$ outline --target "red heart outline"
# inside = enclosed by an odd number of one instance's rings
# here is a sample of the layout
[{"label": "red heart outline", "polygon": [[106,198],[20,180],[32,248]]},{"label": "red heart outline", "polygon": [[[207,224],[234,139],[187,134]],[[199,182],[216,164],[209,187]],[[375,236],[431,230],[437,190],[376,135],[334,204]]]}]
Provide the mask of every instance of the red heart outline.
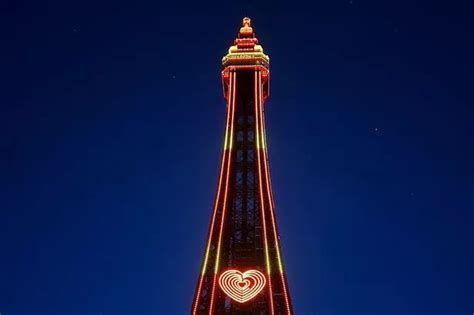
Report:
[{"label": "red heart outline", "polygon": [[257,270],[252,269],[242,272],[233,268],[222,273],[219,278],[219,284],[223,292],[233,300],[240,303],[244,303],[250,300],[260,293],[263,289],[265,287],[266,281],[264,274]]}]

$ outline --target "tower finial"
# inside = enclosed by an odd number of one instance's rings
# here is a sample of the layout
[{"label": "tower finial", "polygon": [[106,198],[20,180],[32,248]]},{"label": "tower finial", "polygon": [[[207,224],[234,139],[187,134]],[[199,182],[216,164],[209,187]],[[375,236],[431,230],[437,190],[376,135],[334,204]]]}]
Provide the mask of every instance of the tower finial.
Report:
[{"label": "tower finial", "polygon": [[251,19],[248,17],[244,17],[243,20],[242,24],[243,26],[247,26],[250,27],[251,25]]},{"label": "tower finial", "polygon": [[251,26],[251,19],[248,17],[244,17],[242,22],[242,26],[240,29],[240,35],[245,36],[253,35],[253,30]]}]

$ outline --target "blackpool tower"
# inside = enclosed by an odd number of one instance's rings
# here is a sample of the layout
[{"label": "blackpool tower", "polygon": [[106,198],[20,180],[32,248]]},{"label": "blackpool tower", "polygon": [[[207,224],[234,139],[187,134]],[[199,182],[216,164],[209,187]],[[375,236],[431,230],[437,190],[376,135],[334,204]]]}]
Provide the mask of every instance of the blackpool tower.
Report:
[{"label": "blackpool tower", "polygon": [[269,95],[269,57],[265,54],[255,35],[249,18],[244,18],[238,36],[222,60],[222,76],[224,95],[227,105],[225,132],[218,183],[203,261],[199,275],[191,311],[192,315],[235,314],[242,315],[285,314],[293,314],[292,306],[283,262],[270,177],[265,127],[264,104]]}]

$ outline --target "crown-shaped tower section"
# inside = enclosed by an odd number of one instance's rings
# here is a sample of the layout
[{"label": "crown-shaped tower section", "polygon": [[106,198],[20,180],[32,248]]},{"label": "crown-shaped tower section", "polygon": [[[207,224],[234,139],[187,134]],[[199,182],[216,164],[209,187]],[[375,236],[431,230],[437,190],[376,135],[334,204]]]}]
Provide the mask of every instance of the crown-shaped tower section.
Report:
[{"label": "crown-shaped tower section", "polygon": [[269,57],[264,54],[262,46],[258,44],[259,42],[255,35],[252,27],[250,18],[246,17],[243,20],[238,37],[234,40],[234,44],[229,49],[228,53],[223,57],[222,62],[223,67],[245,65],[262,65],[268,69],[269,63]]},{"label": "crown-shaped tower section", "polygon": [[269,56],[264,53],[263,48],[256,37],[252,26],[251,25],[251,19],[247,17],[243,17],[242,25],[236,39],[234,41],[234,45],[230,46],[227,54],[223,57],[222,62],[223,70],[222,74],[224,93],[224,95],[227,99],[229,80],[229,73],[234,70],[241,69],[258,69],[262,71],[263,95],[264,101],[269,97]]}]

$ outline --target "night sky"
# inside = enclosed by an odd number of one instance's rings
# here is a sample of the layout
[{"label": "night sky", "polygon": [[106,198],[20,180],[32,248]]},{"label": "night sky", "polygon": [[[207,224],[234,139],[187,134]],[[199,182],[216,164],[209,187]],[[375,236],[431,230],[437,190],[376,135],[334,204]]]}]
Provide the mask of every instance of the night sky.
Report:
[{"label": "night sky", "polygon": [[223,140],[225,108],[220,77],[220,61],[235,37],[243,16],[250,15],[258,38],[271,59],[271,96],[266,106],[268,142],[278,220],[289,283],[297,315],[471,315],[474,311],[474,193],[473,10],[467,1],[403,1],[333,0],[304,2],[292,1],[227,1],[213,2],[149,1],[38,1],[2,0],[0,6],[0,315],[177,315],[188,314],[203,254],[217,180],[219,159]]}]

